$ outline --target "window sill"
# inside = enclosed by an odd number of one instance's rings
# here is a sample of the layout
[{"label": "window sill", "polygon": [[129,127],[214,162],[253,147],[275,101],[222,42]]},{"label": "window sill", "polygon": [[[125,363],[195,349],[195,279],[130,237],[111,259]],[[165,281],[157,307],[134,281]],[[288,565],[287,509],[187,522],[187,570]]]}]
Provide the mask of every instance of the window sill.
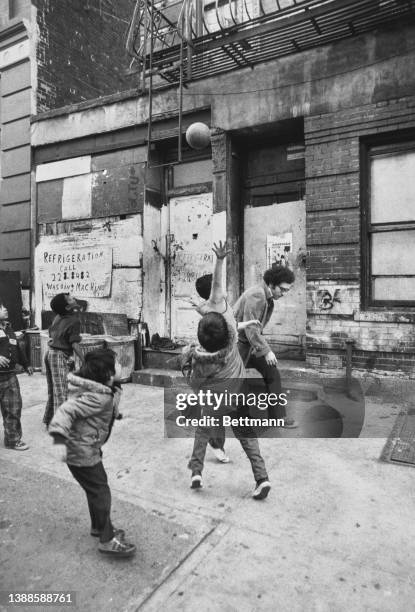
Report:
[{"label": "window sill", "polygon": [[354,320],[361,322],[371,322],[394,323],[398,323],[411,324],[415,323],[415,308],[411,307],[411,311],[398,310],[394,311],[374,310],[360,311],[358,310],[354,312]]}]

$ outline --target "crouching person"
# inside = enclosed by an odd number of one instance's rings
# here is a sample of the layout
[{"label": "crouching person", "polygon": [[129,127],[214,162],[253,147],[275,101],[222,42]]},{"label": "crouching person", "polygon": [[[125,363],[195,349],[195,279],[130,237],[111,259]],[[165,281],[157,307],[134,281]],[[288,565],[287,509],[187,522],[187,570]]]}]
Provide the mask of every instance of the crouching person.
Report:
[{"label": "crouching person", "polygon": [[51,422],[48,431],[53,437],[55,446],[74,477],[86,493],[91,520],[91,535],[99,538],[98,550],[102,553],[118,557],[130,557],[135,553],[136,547],[124,539],[125,532],[121,529],[115,529],[112,524],[110,515],[111,509],[111,494],[102,460],[101,446],[108,440],[114,420],[118,414],[118,406],[121,390],[117,384],[120,374],[120,366],[115,360],[115,353],[108,349],[93,350],[85,356],[84,363],[78,372],[68,375],[70,397],[58,409]]}]

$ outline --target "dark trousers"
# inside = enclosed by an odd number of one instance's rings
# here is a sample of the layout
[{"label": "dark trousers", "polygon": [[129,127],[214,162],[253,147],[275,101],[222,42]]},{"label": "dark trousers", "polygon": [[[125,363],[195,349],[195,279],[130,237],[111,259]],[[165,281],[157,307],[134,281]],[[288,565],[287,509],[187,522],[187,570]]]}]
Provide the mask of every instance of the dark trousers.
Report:
[{"label": "dark trousers", "polygon": [[[260,357],[250,354],[250,345],[239,342],[238,345],[238,349],[246,368],[255,368],[261,375],[264,381],[267,393],[273,393],[278,395],[282,392],[281,379],[277,366],[268,365],[264,357]],[[281,406],[268,407],[268,418],[285,419],[286,415],[285,406]]]},{"label": "dark trousers", "polygon": [[215,428],[215,437],[213,437],[209,438],[209,444],[212,448],[224,450],[225,438],[226,440],[225,428],[223,427],[219,427]]},{"label": "dark trousers", "polygon": [[12,447],[21,440],[22,435],[21,420],[22,401],[19,383],[17,377],[14,373],[0,374],[0,404],[4,427],[4,442],[6,447]]},{"label": "dark trousers", "polygon": [[100,542],[107,542],[114,537],[114,532],[110,517],[111,507],[111,493],[108,484],[107,476],[102,462],[92,466],[80,466],[68,465],[68,467],[74,477],[86,493],[91,520],[91,528],[100,532]]},{"label": "dark trousers", "polygon": [[[250,462],[254,477],[256,481],[268,479],[268,477],[264,461],[261,455],[258,441],[254,428],[247,426],[237,426],[231,425],[234,435],[238,439]],[[187,467],[194,473],[202,473],[207,445],[213,432],[216,438],[216,428],[212,428],[199,426],[196,430],[192,455]],[[246,407],[240,407],[236,412],[232,413],[231,417],[245,417],[250,415]]]}]

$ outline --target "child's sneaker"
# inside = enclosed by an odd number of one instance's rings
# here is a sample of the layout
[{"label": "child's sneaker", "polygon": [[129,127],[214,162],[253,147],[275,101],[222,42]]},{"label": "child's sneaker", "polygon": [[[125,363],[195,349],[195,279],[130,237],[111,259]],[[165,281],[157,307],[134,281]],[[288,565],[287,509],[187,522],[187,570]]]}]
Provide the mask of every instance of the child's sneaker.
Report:
[{"label": "child's sneaker", "polygon": [[29,446],[21,440],[10,446],[6,446],[6,448],[14,450],[21,451],[28,450],[29,448]]},{"label": "child's sneaker", "polygon": [[229,463],[230,460],[223,449],[217,448],[210,446],[210,448],[212,452],[215,456],[218,461],[222,463]]},{"label": "child's sneaker", "polygon": [[270,482],[266,479],[257,482],[256,487],[252,495],[253,498],[257,500],[261,500],[266,498],[271,488]]},{"label": "child's sneaker", "polygon": [[136,551],[136,547],[134,544],[128,543],[124,541],[119,538],[114,536],[110,541],[104,543],[100,542],[98,545],[98,550],[102,553],[117,557],[130,557],[134,555]]},{"label": "child's sneaker", "polygon": [[200,473],[194,473],[192,474],[191,483],[191,488],[194,489],[199,489],[203,487],[202,477]]}]

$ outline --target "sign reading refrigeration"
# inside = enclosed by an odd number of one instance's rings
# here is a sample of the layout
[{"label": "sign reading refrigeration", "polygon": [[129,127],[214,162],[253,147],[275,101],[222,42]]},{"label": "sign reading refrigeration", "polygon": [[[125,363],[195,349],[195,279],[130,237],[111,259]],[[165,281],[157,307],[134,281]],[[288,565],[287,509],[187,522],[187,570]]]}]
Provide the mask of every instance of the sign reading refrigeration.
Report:
[{"label": "sign reading refrigeration", "polygon": [[111,291],[112,259],[112,247],[84,247],[67,250],[46,247],[42,255],[39,269],[41,278],[44,297],[50,298],[59,293],[68,292],[79,298],[88,297],[106,297],[110,295]]}]

